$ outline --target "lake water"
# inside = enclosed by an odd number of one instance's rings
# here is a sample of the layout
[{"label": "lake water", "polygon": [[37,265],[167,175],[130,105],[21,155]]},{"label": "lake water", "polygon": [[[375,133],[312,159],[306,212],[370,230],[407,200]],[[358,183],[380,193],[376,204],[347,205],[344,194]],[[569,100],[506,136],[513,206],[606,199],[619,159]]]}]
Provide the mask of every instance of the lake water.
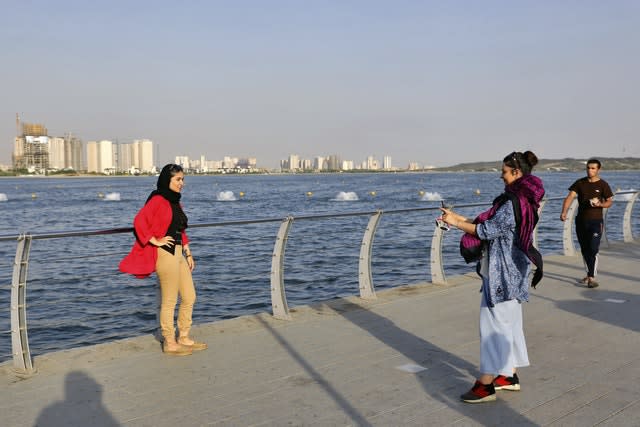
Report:
[{"label": "lake water", "polygon": [[[376,289],[430,281],[429,251],[440,198],[455,206],[480,203],[487,206],[458,209],[468,217],[485,209],[504,186],[497,173],[440,173],[187,176],[182,201],[191,224],[335,214],[430,207],[434,210],[384,214],[374,239],[372,269]],[[133,235],[125,234],[34,240],[31,251],[27,291],[29,339],[33,354],[97,343],[153,332],[155,325],[155,276],[141,280],[119,273],[116,266],[133,244]],[[73,231],[88,231],[130,227],[133,217],[155,185],[156,177],[87,177],[79,178],[0,178],[0,210],[4,215],[0,227],[0,235],[37,234]],[[275,221],[257,224],[190,228],[189,233],[197,266],[194,274],[198,295],[194,316],[196,324],[270,310],[270,272],[274,240],[280,223]],[[358,293],[358,261],[362,237],[370,215],[294,220],[286,248],[284,277],[289,307]],[[0,249],[0,361],[10,358],[9,309],[11,277],[16,244],[7,241]],[[562,200],[550,200],[544,209],[539,228],[539,246],[542,254],[559,253],[562,247],[559,212]],[[452,231],[446,234],[444,246],[446,275],[455,275],[473,270],[458,255],[459,232]],[[549,199],[565,197],[569,185],[583,173],[541,173]],[[640,189],[640,172],[604,172],[603,176],[614,190]],[[621,219],[625,204],[619,199],[610,210],[607,223],[609,240],[622,240]],[[634,236],[640,234],[638,202],[633,211]]]}]

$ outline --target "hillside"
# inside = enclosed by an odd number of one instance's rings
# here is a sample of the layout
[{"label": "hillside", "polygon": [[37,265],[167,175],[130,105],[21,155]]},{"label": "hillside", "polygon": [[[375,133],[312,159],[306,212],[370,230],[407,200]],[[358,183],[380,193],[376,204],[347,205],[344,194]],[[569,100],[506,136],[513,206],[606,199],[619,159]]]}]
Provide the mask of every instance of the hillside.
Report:
[{"label": "hillside", "polygon": [[[539,171],[581,171],[585,169],[586,158],[579,159],[571,158],[566,158],[562,159],[539,159],[539,164],[534,168]],[[481,162],[463,163],[447,167],[435,168],[434,171],[463,171],[467,172],[478,171],[498,171],[501,167],[501,161],[494,161],[490,162]],[[615,158],[599,157],[598,159],[602,162],[603,170],[640,170],[640,158],[627,157],[623,158]]]}]

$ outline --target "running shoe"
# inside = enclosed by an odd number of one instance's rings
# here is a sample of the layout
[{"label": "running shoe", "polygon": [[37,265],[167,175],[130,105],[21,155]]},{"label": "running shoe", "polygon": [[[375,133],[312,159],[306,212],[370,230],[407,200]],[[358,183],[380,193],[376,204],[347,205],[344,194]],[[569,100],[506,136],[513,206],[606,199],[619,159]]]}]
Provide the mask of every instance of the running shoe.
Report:
[{"label": "running shoe", "polygon": [[503,375],[499,375],[494,379],[493,383],[495,390],[501,390],[520,391],[520,386],[519,379],[516,373],[514,373],[513,376],[507,377]]},{"label": "running shoe", "polygon": [[476,380],[474,386],[466,393],[460,396],[461,400],[467,403],[482,403],[496,400],[496,396],[495,389],[493,384],[484,385],[479,381]]}]

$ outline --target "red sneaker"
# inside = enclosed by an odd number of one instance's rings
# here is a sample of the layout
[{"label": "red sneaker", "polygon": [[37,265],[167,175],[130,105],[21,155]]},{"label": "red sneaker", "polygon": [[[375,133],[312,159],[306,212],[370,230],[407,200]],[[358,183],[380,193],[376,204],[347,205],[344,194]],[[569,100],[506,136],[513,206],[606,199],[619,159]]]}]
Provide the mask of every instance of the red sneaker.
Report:
[{"label": "red sneaker", "polygon": [[519,391],[520,387],[519,378],[515,372],[512,377],[508,377],[500,375],[494,379],[493,383],[495,390],[502,390]]},{"label": "red sneaker", "polygon": [[480,382],[476,380],[474,386],[466,393],[460,396],[461,400],[468,403],[480,403],[492,401],[496,401],[496,395],[494,385],[492,384],[485,385]]}]

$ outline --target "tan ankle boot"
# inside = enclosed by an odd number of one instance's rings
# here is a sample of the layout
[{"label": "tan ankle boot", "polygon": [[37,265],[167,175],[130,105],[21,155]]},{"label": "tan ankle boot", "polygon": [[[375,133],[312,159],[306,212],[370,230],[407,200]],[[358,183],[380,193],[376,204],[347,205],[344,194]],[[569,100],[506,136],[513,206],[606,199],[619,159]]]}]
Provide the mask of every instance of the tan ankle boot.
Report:
[{"label": "tan ankle boot", "polygon": [[198,342],[192,339],[187,336],[183,336],[181,335],[178,339],[178,344],[185,346],[192,349],[192,351],[199,351],[204,350],[208,348],[207,344],[203,342]]},{"label": "tan ankle boot", "polygon": [[167,338],[165,337],[163,344],[163,351],[165,354],[172,355],[180,356],[187,355],[191,355],[193,351],[190,347],[183,345],[179,343],[174,339]]}]

